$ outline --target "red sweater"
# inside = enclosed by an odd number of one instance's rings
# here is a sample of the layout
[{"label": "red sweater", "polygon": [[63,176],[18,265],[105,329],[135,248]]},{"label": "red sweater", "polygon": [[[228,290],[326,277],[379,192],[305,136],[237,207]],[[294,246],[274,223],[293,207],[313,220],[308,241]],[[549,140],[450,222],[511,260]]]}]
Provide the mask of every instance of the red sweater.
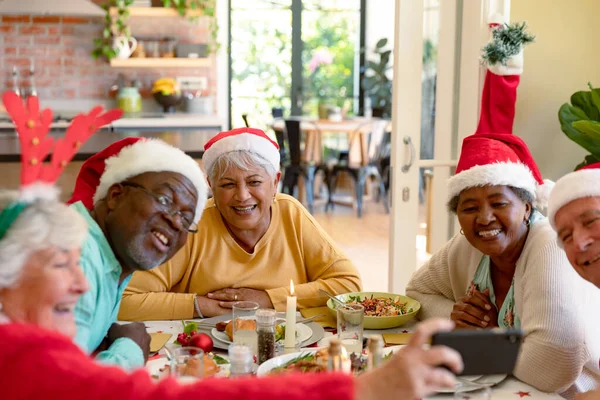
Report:
[{"label": "red sweater", "polygon": [[117,367],[99,365],[86,355],[69,339],[62,335],[44,330],[32,325],[7,324],[0,327],[0,396],[3,400],[24,399],[55,399],[62,400],[81,399],[137,400],[204,399],[227,400],[247,399],[322,400],[353,400],[354,385],[352,377],[339,374],[294,375],[259,379],[238,379],[234,380],[210,379],[191,385],[181,385],[169,378],[156,384],[145,370],[128,373]]}]

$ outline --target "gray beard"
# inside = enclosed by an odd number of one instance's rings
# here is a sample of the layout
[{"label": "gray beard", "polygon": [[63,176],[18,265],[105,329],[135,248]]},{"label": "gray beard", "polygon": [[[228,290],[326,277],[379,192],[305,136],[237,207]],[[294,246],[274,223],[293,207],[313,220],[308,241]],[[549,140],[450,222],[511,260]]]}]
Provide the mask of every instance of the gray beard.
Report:
[{"label": "gray beard", "polygon": [[138,235],[126,246],[127,256],[136,264],[132,266],[137,270],[145,271],[150,270],[160,265],[165,262],[167,258],[166,254],[161,257],[157,260],[143,250],[143,245],[144,235]]}]

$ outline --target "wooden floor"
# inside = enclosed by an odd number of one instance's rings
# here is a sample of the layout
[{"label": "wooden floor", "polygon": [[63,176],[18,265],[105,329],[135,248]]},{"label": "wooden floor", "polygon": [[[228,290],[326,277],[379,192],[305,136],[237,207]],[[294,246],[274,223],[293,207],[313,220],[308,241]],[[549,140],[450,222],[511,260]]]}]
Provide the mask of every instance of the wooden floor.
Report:
[{"label": "wooden floor", "polygon": [[[383,203],[376,203],[372,200],[365,200],[363,214],[360,220],[356,215],[356,209],[346,206],[335,206],[334,211],[324,212],[324,203],[317,202],[313,215],[322,226],[356,266],[360,273],[363,283],[363,289],[367,291],[388,291],[388,275],[390,215],[385,213]],[[420,235],[417,238],[417,252],[418,264],[420,265],[429,257],[424,251],[424,236]]]}]

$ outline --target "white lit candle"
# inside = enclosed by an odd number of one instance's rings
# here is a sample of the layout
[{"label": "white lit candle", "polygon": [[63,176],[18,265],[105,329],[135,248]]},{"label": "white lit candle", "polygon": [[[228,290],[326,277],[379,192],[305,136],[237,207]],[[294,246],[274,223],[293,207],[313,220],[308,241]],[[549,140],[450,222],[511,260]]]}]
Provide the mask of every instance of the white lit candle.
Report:
[{"label": "white lit candle", "polygon": [[295,348],[296,338],[296,297],[294,293],[294,287],[293,282],[294,281],[290,280],[290,294],[287,298],[286,311],[286,321],[285,338],[284,345],[286,349],[291,349]]}]

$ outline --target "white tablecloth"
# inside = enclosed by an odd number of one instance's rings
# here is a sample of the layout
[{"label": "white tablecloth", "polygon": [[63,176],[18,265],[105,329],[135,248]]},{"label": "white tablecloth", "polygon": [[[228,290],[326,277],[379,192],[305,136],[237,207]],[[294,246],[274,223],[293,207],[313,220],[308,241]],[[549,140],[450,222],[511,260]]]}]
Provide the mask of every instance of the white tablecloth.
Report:
[{"label": "white tablecloth", "polygon": [[[492,388],[492,399],[495,400],[537,399],[561,399],[560,395],[543,393],[524,383],[514,378],[508,378]],[[173,334],[168,343],[172,343],[176,340],[177,334],[183,332],[183,327],[181,321],[145,321],[148,333],[169,333]],[[163,349],[158,356],[148,361],[147,369],[152,372],[159,366],[164,366],[166,361]],[[384,333],[400,333],[404,331],[410,331],[413,325],[382,331],[372,330],[365,330],[365,335],[371,335]],[[453,399],[453,394],[438,394],[427,398],[432,400],[437,399]],[[318,342],[318,346],[326,346],[329,339],[334,336],[327,331],[324,338]],[[211,328],[203,328],[198,331],[203,332],[210,333]],[[224,354],[225,352],[215,348],[216,353]]]}]

